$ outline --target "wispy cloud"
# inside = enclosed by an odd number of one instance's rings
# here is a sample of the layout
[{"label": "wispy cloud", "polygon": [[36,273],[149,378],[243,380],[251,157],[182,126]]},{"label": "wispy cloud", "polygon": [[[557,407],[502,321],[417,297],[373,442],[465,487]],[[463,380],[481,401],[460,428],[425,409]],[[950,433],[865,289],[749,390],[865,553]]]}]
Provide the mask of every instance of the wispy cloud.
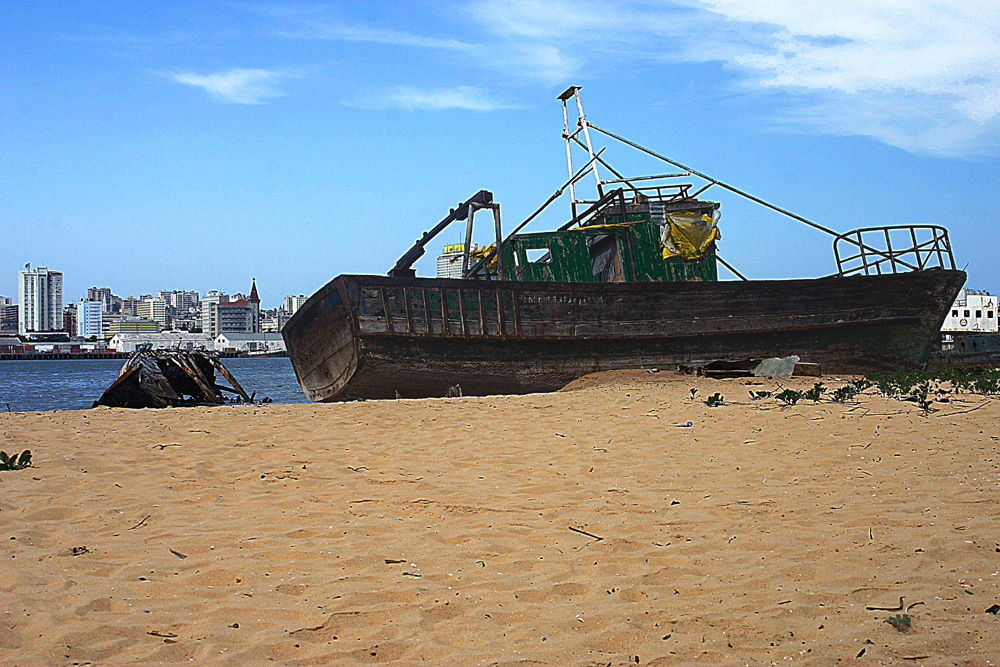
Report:
[{"label": "wispy cloud", "polygon": [[763,95],[777,93],[784,99],[772,120],[812,131],[869,136],[910,151],[944,155],[964,155],[999,146],[996,138],[1000,123],[1000,4],[993,0],[964,0],[960,4],[939,0],[702,0],[608,2],[604,0],[472,0],[467,12],[501,44],[499,65],[527,77],[566,83],[570,77],[614,74],[633,67],[656,67],[675,62],[722,63],[744,89]]},{"label": "wispy cloud", "polygon": [[277,87],[281,81],[298,76],[294,73],[262,69],[249,69],[235,68],[227,71],[208,74],[184,73],[173,73],[165,76],[176,82],[201,88],[210,94],[213,98],[223,102],[250,105],[264,104],[267,99],[283,96],[284,92]]},{"label": "wispy cloud", "polygon": [[270,5],[256,7],[255,12],[266,16],[272,21],[271,34],[291,39],[360,42],[429,49],[467,49],[474,45],[453,38],[429,36],[394,29],[358,24],[340,18],[325,5],[298,4],[293,6]]},{"label": "wispy cloud", "polygon": [[439,111],[457,109],[482,112],[516,107],[490,99],[481,88],[462,86],[453,88],[423,89],[412,86],[398,86],[379,91],[348,102],[348,106],[371,109],[400,109],[408,111]]},{"label": "wispy cloud", "polygon": [[1000,6],[992,0],[967,0],[962,3],[890,0],[874,3],[864,0],[813,0],[805,4],[765,0],[747,4],[733,0],[712,0],[707,3],[715,13],[768,32],[770,41],[738,54],[730,63],[746,75],[745,85],[809,94],[808,106],[799,117],[841,134],[865,134],[910,151],[946,155],[976,153],[1000,126]]},{"label": "wispy cloud", "polygon": [[282,34],[287,37],[306,39],[363,42],[431,49],[462,49],[471,48],[471,44],[454,39],[431,37],[388,29],[381,29],[362,26],[320,22],[315,22],[296,28],[283,30]]}]

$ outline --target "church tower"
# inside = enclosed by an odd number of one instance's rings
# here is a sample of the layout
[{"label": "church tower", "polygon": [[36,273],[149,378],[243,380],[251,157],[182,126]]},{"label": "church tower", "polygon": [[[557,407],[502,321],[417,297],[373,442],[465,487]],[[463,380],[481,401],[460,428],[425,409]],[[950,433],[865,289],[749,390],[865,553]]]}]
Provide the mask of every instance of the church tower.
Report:
[{"label": "church tower", "polygon": [[261,331],[260,312],[260,301],[257,289],[255,277],[253,278],[250,294],[247,300],[253,308],[252,333],[258,333]]}]

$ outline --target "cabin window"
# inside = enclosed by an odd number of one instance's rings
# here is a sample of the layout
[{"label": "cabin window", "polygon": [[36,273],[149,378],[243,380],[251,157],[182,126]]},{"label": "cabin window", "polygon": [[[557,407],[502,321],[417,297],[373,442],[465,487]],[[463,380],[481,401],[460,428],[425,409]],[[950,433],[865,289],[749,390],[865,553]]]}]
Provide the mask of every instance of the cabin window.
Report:
[{"label": "cabin window", "polygon": [[957,317],[958,315],[958,311],[959,310],[956,309],[952,310],[952,315],[953,317]]},{"label": "cabin window", "polygon": [[968,310],[964,310],[964,317],[967,318],[970,316],[970,311]]},{"label": "cabin window", "polygon": [[987,311],[987,317],[988,319],[992,319],[994,316],[994,312],[992,311]]},{"label": "cabin window", "polygon": [[976,313],[976,318],[981,318],[982,316],[982,312],[981,310],[977,310]]},{"label": "cabin window", "polygon": [[551,252],[545,248],[539,248],[535,249],[525,249],[526,260],[530,263],[549,263],[552,259]]}]

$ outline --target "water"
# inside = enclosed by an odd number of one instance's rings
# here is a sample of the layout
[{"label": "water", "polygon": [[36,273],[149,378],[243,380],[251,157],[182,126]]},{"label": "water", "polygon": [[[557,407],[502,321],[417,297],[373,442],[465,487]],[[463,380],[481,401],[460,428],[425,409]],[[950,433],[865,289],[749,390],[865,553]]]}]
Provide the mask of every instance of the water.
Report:
[{"label": "water", "polygon": [[[0,411],[6,411],[8,403],[11,411],[72,410],[90,408],[114,380],[125,360],[81,359],[72,360],[0,361]],[[248,394],[256,391],[256,400],[269,396],[275,403],[308,403],[297,381],[288,358],[230,358],[222,360]]]}]

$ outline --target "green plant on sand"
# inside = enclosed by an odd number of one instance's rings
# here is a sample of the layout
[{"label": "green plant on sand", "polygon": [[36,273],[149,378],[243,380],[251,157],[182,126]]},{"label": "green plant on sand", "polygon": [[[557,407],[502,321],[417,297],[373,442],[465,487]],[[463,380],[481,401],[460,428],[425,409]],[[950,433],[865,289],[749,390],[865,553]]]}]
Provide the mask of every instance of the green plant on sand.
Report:
[{"label": "green plant on sand", "polygon": [[811,389],[802,392],[802,397],[818,403],[826,387],[820,382],[816,382]]},{"label": "green plant on sand", "polygon": [[803,392],[786,388],[785,390],[775,395],[775,398],[783,402],[787,405],[795,405],[803,396]]},{"label": "green plant on sand", "polygon": [[15,452],[13,456],[8,456],[6,452],[0,451],[0,471],[12,471],[26,468],[31,465],[31,454],[30,450],[25,450],[19,455]]},{"label": "green plant on sand", "polygon": [[831,395],[832,400],[838,403],[844,403],[848,400],[852,399],[858,393],[853,385],[845,385],[833,391]]},{"label": "green plant on sand", "polygon": [[899,632],[906,633],[912,628],[912,618],[907,614],[898,614],[888,618],[884,621],[890,624]]},{"label": "green plant on sand", "polygon": [[716,393],[709,397],[703,402],[709,407],[716,407],[724,404],[724,397],[720,393],[716,392]]}]

